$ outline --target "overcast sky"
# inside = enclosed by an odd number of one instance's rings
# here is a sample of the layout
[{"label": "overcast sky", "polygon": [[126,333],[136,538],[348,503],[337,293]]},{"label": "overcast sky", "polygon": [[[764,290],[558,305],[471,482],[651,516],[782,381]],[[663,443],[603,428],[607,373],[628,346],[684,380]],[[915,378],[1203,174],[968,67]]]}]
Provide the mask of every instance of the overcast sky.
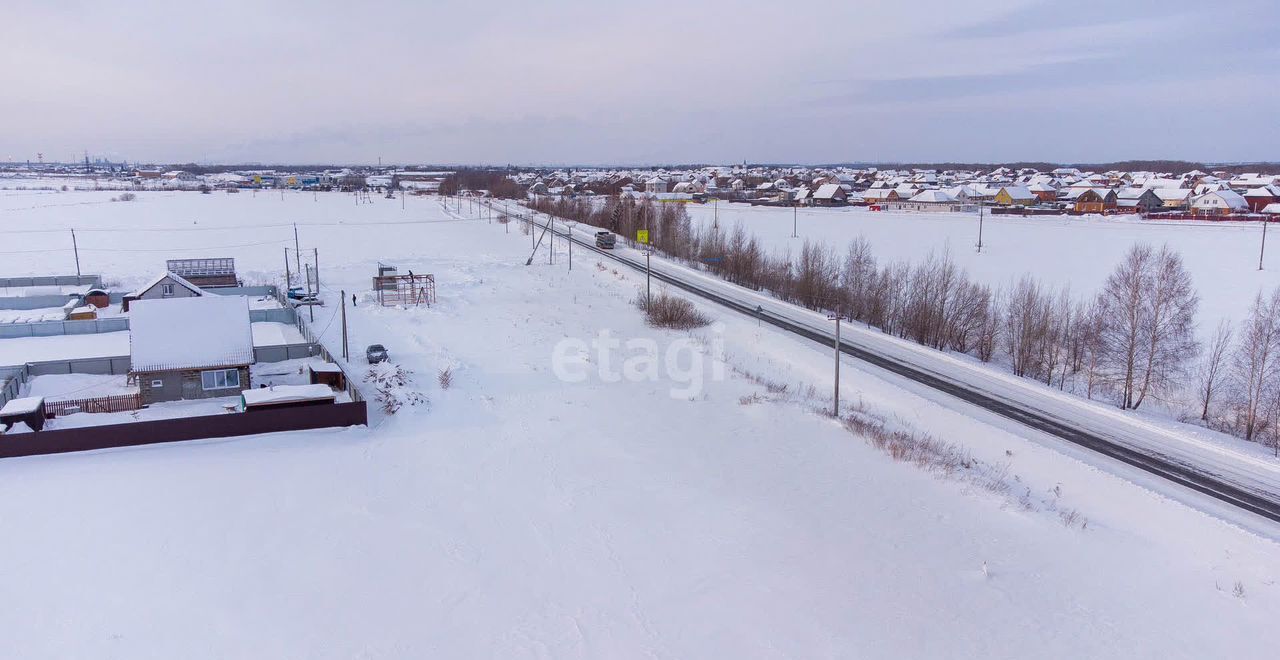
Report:
[{"label": "overcast sky", "polygon": [[808,5],[754,0],[614,3],[601,0],[527,2],[522,0],[443,3],[401,0],[175,2],[4,0],[0,23],[0,160],[65,160],[88,153],[118,159],[164,162],[327,162],[644,164],[689,162],[1004,161],[1012,160],[1097,161],[1136,158],[1177,158],[1212,161],[1280,160],[1280,10],[1273,0],[981,0],[849,1]]}]

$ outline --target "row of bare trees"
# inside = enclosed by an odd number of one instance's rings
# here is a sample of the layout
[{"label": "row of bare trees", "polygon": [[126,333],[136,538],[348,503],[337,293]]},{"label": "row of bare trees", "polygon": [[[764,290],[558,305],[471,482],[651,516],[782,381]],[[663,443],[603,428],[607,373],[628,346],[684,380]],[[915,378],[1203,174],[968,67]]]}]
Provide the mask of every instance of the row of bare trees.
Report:
[{"label": "row of bare trees", "polygon": [[1180,255],[1166,246],[1134,245],[1109,275],[1097,296],[1074,296],[1069,289],[1048,286],[1028,275],[1002,289],[975,281],[945,252],[928,254],[921,262],[878,261],[867,239],[858,237],[841,254],[827,244],[805,241],[797,253],[770,254],[742,227],[693,230],[683,206],[613,198],[606,201],[540,200],[534,207],[559,217],[607,228],[629,239],[646,226],[657,250],[702,267],[733,282],[812,309],[838,313],[883,331],[936,349],[954,351],[1006,365],[1014,374],[1092,398],[1108,398],[1123,409],[1136,409],[1153,400],[1177,415],[1190,410],[1189,398],[1194,394],[1197,415],[1211,427],[1280,448],[1280,290],[1257,298],[1249,317],[1237,333],[1228,322],[1221,325],[1202,353],[1194,331],[1199,298]]},{"label": "row of bare trees", "polygon": [[1200,363],[1196,390],[1201,420],[1211,427],[1271,446],[1280,457],[1280,287],[1265,296],[1261,293],[1256,296],[1247,318],[1237,329],[1228,320],[1220,323]]}]

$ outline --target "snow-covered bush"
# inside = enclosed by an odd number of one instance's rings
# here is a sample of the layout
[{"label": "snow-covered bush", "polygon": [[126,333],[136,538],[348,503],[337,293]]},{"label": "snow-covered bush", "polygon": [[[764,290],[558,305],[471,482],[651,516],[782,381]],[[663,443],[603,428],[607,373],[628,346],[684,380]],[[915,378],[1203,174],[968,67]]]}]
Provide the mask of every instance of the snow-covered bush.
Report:
[{"label": "snow-covered bush", "polygon": [[650,300],[643,296],[637,297],[637,307],[645,313],[647,322],[654,327],[677,329],[692,329],[708,325],[711,321],[707,316],[698,311],[692,303],[685,299],[669,295],[661,292]]},{"label": "snow-covered bush", "polygon": [[413,380],[413,372],[387,362],[382,362],[370,366],[364,380],[372,385],[375,392],[375,400],[380,404],[384,413],[390,415],[395,414],[405,405],[415,406],[426,402],[426,398],[419,392],[411,388]]}]

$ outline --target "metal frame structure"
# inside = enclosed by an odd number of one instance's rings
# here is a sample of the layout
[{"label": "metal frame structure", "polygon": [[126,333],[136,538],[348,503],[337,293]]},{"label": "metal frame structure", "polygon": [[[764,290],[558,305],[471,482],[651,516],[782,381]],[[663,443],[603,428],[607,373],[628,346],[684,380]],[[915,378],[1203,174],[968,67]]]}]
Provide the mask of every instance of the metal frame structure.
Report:
[{"label": "metal frame structure", "polygon": [[196,286],[209,287],[232,287],[240,285],[236,274],[234,258],[194,258],[192,259],[172,259],[166,261],[166,270],[187,280]]},{"label": "metal frame structure", "polygon": [[384,306],[407,305],[425,305],[429,306],[436,303],[436,290],[434,276],[430,274],[420,275],[400,275],[382,275],[373,277],[373,288],[377,295],[380,305]]}]

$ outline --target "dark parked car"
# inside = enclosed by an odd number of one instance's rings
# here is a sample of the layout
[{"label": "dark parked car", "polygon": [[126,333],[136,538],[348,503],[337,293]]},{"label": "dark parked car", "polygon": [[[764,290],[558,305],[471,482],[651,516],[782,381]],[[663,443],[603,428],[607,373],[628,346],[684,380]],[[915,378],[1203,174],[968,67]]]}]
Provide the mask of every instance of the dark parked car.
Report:
[{"label": "dark parked car", "polygon": [[605,249],[613,249],[616,244],[616,236],[612,233],[608,231],[601,231],[596,233],[596,243],[597,247]]},{"label": "dark parked car", "polygon": [[389,360],[389,355],[385,347],[380,344],[372,344],[366,350],[366,354],[367,362],[371,364],[382,362]]}]

